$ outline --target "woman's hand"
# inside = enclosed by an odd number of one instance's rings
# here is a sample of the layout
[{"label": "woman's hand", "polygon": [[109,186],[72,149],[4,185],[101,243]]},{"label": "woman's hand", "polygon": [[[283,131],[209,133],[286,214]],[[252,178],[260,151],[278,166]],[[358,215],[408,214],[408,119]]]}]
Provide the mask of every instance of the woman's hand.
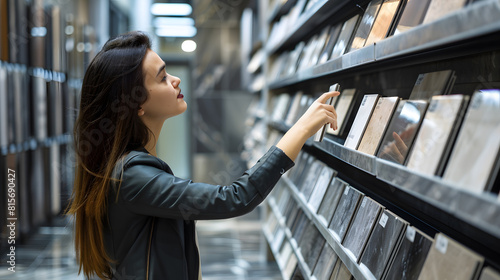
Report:
[{"label": "woman's hand", "polygon": [[321,95],[308,109],[281,139],[276,146],[285,152],[286,155],[294,161],[306,141],[306,140],[312,136],[328,122],[335,131],[337,128],[337,115],[333,106],[325,104],[328,99],[339,95],[339,92],[329,92]]}]

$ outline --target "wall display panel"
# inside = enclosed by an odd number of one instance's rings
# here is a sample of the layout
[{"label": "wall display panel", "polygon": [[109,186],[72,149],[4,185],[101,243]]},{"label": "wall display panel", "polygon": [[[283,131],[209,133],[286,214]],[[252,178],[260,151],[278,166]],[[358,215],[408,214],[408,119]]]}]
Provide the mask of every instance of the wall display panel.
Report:
[{"label": "wall display panel", "polygon": [[284,270],[284,274],[287,278],[288,279],[293,279],[292,276],[294,271],[297,266],[298,260],[295,254],[292,254],[290,257]]},{"label": "wall display panel", "polygon": [[29,64],[28,57],[29,48],[28,44],[30,40],[31,34],[29,34],[29,24],[30,22],[28,18],[26,1],[12,0],[8,0],[8,18],[9,22],[8,26],[9,34],[9,62],[27,65]]},{"label": "wall display panel", "polygon": [[350,225],[355,212],[361,200],[363,199],[364,195],[355,189],[349,186],[347,186],[344,190],[343,194],[336,209],[333,217],[331,222],[329,226],[334,237],[337,241],[342,242],[347,231]]},{"label": "wall display panel", "polygon": [[469,0],[431,0],[425,16],[423,22],[424,24],[431,22],[440,18],[454,11],[461,9]]},{"label": "wall display panel", "polygon": [[310,271],[312,271],[318,259],[322,249],[326,241],[313,223],[312,222],[310,230],[312,233],[312,235],[306,235],[307,233],[304,235],[299,244],[300,251]]},{"label": "wall display panel", "polygon": [[400,279],[416,280],[419,276],[433,241],[430,237],[414,227],[407,225],[403,238],[395,256],[389,264],[389,268],[385,279],[390,280],[402,280]]},{"label": "wall display panel", "polygon": [[385,0],[381,7],[379,12],[368,37],[365,44],[367,46],[372,44],[383,39],[388,36],[391,27],[395,17],[403,1],[399,0]]},{"label": "wall display panel", "polygon": [[436,95],[443,95],[448,94],[448,90],[452,87],[455,80],[454,75],[455,75],[453,70],[443,70],[445,71],[440,71],[422,74],[419,75],[417,79],[410,95],[409,99],[413,100],[424,99],[429,99]]},{"label": "wall display panel", "polygon": [[318,213],[320,219],[324,224],[325,226],[329,225],[336,209],[340,199],[344,193],[344,189],[347,187],[347,183],[338,178],[334,178],[331,182],[324,196],[317,213]]},{"label": "wall display panel", "polygon": [[365,195],[362,200],[357,210],[350,227],[342,243],[347,250],[348,254],[351,255],[356,262],[358,261],[363,251],[374,226],[382,209],[381,205]]},{"label": "wall display panel", "polygon": [[357,149],[360,142],[367,126],[368,122],[372,115],[374,109],[378,102],[379,96],[378,94],[370,94],[364,96],[362,101],[345,142],[343,146],[353,149]]},{"label": "wall display panel", "polygon": [[342,28],[336,43],[333,49],[331,54],[330,59],[333,59],[339,57],[344,54],[351,40],[351,38],[356,27],[358,23],[360,16],[356,15],[343,23]]},{"label": "wall display panel", "polygon": [[407,0],[395,30],[394,35],[398,34],[421,24],[427,11],[429,4],[432,0]]},{"label": "wall display panel", "polygon": [[17,127],[16,114],[16,94],[15,81],[14,83],[15,78],[15,74],[14,65],[8,65],[7,76],[7,113],[8,119],[7,117],[8,143],[13,145],[16,141],[16,135],[17,135],[16,131]]},{"label": "wall display panel", "polygon": [[308,66],[309,67],[313,66],[317,64],[320,56],[325,47],[328,42],[328,40],[331,35],[331,31],[332,27],[330,26],[326,26],[328,27],[323,28],[322,32],[319,37],[317,45],[315,47],[311,56],[310,62]]},{"label": "wall display panel", "polygon": [[356,32],[349,49],[348,52],[358,49],[362,48],[364,46],[367,39],[370,33],[370,31],[374,23],[380,8],[384,0],[372,0],[368,5],[356,31]]},{"label": "wall display panel", "polygon": [[452,239],[441,233],[438,233],[431,247],[419,277],[418,280],[431,279],[448,279],[465,280],[476,279],[479,273],[483,263],[483,258]]},{"label": "wall display panel", "polygon": [[415,170],[428,175],[440,175],[443,169],[453,143],[466,107],[466,102],[469,96],[459,95],[451,95],[447,96],[433,96],[417,136],[407,163],[408,168]]},{"label": "wall display panel", "polygon": [[[500,106],[500,90],[482,90],[474,93],[465,116],[464,121],[461,127],[449,161],[446,167],[443,178],[448,181],[460,187],[468,189],[472,191],[479,192],[491,189],[492,182],[498,173],[498,155],[500,148]],[[467,161],[467,165],[462,164]]]},{"label": "wall display panel", "polygon": [[[36,67],[43,68],[47,69],[46,60],[46,39],[47,27],[45,26],[49,18],[46,17],[46,13],[43,6],[43,0],[33,0],[33,2],[30,6],[30,27],[32,31],[31,37],[29,41],[30,47],[30,67]],[[18,2],[24,2],[23,0]]]},{"label": "wall display panel", "polygon": [[386,132],[377,155],[377,157],[390,161],[403,164],[414,140],[424,116],[428,103],[427,101],[409,100],[399,101],[399,104],[392,118],[389,126]]},{"label": "wall display panel", "polygon": [[371,155],[375,155],[379,147],[383,137],[391,119],[400,99],[399,97],[381,97],[378,101],[373,113],[369,121],[358,148],[357,147],[358,151]]},{"label": "wall display panel", "polygon": [[384,210],[380,216],[367,243],[365,251],[364,251],[360,260],[360,265],[363,270],[368,271],[376,279],[381,279],[391,258],[397,250],[404,235],[404,230],[407,226],[409,224],[388,210]]}]

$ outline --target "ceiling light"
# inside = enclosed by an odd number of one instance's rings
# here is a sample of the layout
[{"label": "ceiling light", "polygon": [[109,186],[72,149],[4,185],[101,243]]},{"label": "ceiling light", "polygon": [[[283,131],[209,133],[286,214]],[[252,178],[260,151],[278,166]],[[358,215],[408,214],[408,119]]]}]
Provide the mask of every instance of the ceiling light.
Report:
[{"label": "ceiling light", "polygon": [[197,45],[195,41],[191,40],[186,40],[182,43],[181,47],[184,52],[194,52],[192,51],[196,50]]},{"label": "ceiling light", "polygon": [[158,17],[154,19],[154,27],[171,26],[194,26],[195,22],[194,19],[186,17]]},{"label": "ceiling light", "polygon": [[192,9],[191,5],[183,3],[156,3],[151,5],[151,13],[154,15],[175,16],[186,16],[191,14],[192,13]]},{"label": "ceiling light", "polygon": [[161,28],[157,28],[156,31],[156,35],[160,37],[193,37],[197,34],[197,29],[193,26],[162,26]]}]

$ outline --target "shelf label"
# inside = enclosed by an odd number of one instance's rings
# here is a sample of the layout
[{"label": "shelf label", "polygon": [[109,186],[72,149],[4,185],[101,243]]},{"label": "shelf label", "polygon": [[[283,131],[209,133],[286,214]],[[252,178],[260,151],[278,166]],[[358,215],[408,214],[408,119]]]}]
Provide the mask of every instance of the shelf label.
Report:
[{"label": "shelf label", "polygon": [[436,243],[435,246],[437,250],[443,254],[446,254],[448,242],[448,240],[445,236],[441,235],[438,235],[436,239]]},{"label": "shelf label", "polygon": [[344,191],[344,195],[348,195],[349,191],[349,187],[346,187]]},{"label": "shelf label", "polygon": [[379,224],[384,228],[385,228],[388,218],[388,216],[384,213],[383,213],[380,219]]},{"label": "shelf label", "polygon": [[413,243],[415,238],[416,232],[416,231],[413,227],[409,226],[408,225],[406,232],[406,237],[409,241]]}]

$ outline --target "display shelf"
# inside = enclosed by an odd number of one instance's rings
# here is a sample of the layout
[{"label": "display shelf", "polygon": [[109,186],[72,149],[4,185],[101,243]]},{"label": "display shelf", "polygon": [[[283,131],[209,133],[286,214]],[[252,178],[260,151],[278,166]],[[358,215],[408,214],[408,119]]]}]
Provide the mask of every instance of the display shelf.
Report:
[{"label": "display shelf", "polygon": [[377,159],[376,169],[376,173],[377,178],[432,204],[441,209],[458,217],[462,220],[479,228],[500,239],[500,203],[497,198],[488,193],[476,193],[463,189],[457,187],[436,176],[431,177],[411,170],[404,166],[381,159]]},{"label": "display shelf", "polygon": [[332,233],[330,229],[328,229],[328,225],[325,226],[323,222],[318,217],[316,213],[310,208],[308,203],[305,201],[304,197],[299,194],[300,193],[294,184],[288,178],[284,177],[283,180],[290,191],[290,192],[297,203],[314,224],[328,244],[331,246],[339,258],[346,266],[354,277],[355,279],[360,280],[370,279],[364,272],[361,268],[359,264],[354,260],[341,243],[334,238]]},{"label": "display shelf", "polygon": [[321,148],[329,153],[334,156],[355,167],[364,171],[372,175],[376,175],[376,157],[345,147],[327,138],[326,138],[321,142],[315,142],[314,146]]},{"label": "display shelf", "polygon": [[405,32],[380,41],[376,43],[375,52],[376,60],[386,59],[386,58],[418,52],[428,49],[468,40],[488,34],[492,34],[500,31],[500,0],[485,0],[483,1],[477,1],[465,7],[447,15],[429,24],[420,25]]},{"label": "display shelf", "polygon": [[[450,58],[462,56],[467,53],[472,54],[478,51],[477,47],[483,41],[481,37],[500,33],[500,0],[485,0],[476,2],[444,17],[436,21],[415,27],[407,31],[382,40],[373,44],[328,61],[323,64],[299,71],[289,76],[269,83],[269,89],[277,89],[348,70],[357,67],[366,67],[374,65],[386,60],[392,61],[392,67],[409,65],[411,59],[421,63],[428,56],[435,55],[435,52],[443,51],[442,57]],[[489,41],[483,43],[496,47]],[[492,39],[488,37],[487,41]]]},{"label": "display shelf", "polygon": [[[282,40],[274,45],[265,47],[269,54],[274,54],[292,46],[302,40],[313,30],[317,30],[317,26],[321,24],[329,18],[335,17],[337,13],[344,13],[346,12],[345,8],[348,4],[354,7],[359,1],[338,0],[332,1],[324,0],[320,0],[304,13],[300,15],[296,23],[290,28],[289,28],[287,33]],[[361,2],[367,2],[366,0]]]},{"label": "display shelf", "polygon": [[[281,214],[275,202],[274,198],[271,197],[266,200],[273,213],[277,219],[279,226],[283,228],[285,232],[285,238],[290,244],[292,248],[293,252],[297,258],[297,263],[302,271],[304,272],[304,278],[307,280],[311,279],[310,276],[312,274],[303,257],[298,247],[298,243],[296,241],[292,236],[292,234],[284,222],[285,218]],[[273,252],[274,256],[279,256],[278,252]],[[268,243],[272,245],[272,242]]]}]

